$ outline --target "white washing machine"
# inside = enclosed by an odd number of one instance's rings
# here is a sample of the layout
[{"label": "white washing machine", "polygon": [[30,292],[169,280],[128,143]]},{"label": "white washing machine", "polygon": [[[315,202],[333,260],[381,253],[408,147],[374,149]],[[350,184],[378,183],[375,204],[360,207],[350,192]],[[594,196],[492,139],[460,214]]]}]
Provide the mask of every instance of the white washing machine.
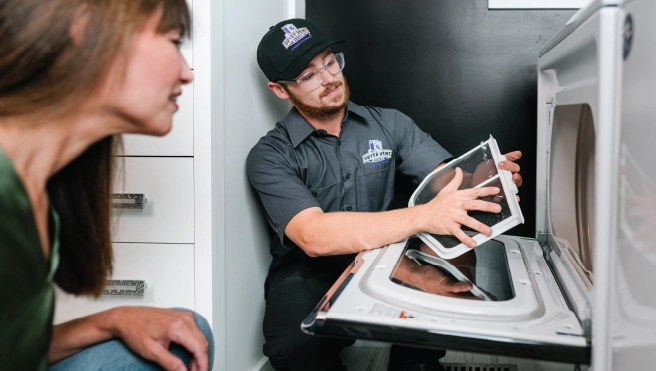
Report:
[{"label": "white washing machine", "polygon": [[[417,237],[359,255],[300,327],[309,334],[355,338],[587,365],[596,370],[652,370],[656,354],[656,158],[652,151],[656,138],[656,98],[652,99],[656,84],[656,0],[619,1],[597,0],[581,10],[543,47],[538,60],[538,107],[536,239],[500,235],[446,265]],[[438,283],[447,278],[474,283],[472,293],[458,294],[445,292]]]}]

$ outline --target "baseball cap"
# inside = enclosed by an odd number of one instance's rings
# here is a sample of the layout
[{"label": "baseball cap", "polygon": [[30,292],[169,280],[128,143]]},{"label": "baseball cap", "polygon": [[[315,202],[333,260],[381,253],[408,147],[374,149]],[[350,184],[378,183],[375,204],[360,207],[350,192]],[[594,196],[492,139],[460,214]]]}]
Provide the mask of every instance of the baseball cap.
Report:
[{"label": "baseball cap", "polygon": [[307,20],[295,18],[283,21],[270,28],[259,43],[257,51],[257,61],[260,68],[269,80],[273,82],[282,79],[292,79],[298,76],[318,53],[330,46],[345,41],[333,41],[326,38],[319,28]]}]

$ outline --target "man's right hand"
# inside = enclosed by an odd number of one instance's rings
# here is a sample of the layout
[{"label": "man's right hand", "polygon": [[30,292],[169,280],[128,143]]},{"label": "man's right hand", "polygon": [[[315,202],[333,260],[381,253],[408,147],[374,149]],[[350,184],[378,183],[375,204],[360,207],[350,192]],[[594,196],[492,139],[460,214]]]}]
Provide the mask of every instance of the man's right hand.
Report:
[{"label": "man's right hand", "polygon": [[496,187],[486,187],[457,190],[463,181],[463,171],[457,167],[455,176],[448,185],[443,188],[435,198],[426,204],[417,206],[422,208],[422,230],[431,234],[453,235],[466,245],[472,248],[476,247],[476,242],[461,229],[463,225],[468,227],[488,236],[492,234],[492,229],[486,225],[469,216],[466,212],[475,210],[487,212],[496,213],[501,212],[501,206],[494,203],[478,200],[479,198],[497,195],[501,190]]}]

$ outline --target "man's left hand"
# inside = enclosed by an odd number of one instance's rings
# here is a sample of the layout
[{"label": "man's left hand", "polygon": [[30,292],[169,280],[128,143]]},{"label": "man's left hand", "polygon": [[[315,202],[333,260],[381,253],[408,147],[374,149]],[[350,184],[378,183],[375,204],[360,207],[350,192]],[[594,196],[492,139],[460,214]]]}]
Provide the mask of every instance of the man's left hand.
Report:
[{"label": "man's left hand", "polygon": [[[519,174],[520,170],[520,167],[515,161],[519,160],[522,156],[521,151],[515,151],[505,154],[506,161],[502,161],[498,163],[500,169],[506,170],[512,172],[512,179],[514,183],[515,183],[517,187],[521,187],[523,181],[521,175]],[[518,201],[519,201],[519,196],[516,196]]]}]

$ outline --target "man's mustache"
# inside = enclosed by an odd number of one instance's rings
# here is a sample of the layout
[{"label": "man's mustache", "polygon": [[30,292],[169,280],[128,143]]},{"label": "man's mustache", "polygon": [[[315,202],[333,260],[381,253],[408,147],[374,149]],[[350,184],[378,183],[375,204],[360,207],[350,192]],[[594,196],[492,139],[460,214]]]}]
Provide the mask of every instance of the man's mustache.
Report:
[{"label": "man's mustache", "polygon": [[340,81],[337,81],[326,87],[326,88],[323,94],[321,94],[321,98],[325,97],[328,93],[336,87],[338,86],[342,86],[344,84]]}]

